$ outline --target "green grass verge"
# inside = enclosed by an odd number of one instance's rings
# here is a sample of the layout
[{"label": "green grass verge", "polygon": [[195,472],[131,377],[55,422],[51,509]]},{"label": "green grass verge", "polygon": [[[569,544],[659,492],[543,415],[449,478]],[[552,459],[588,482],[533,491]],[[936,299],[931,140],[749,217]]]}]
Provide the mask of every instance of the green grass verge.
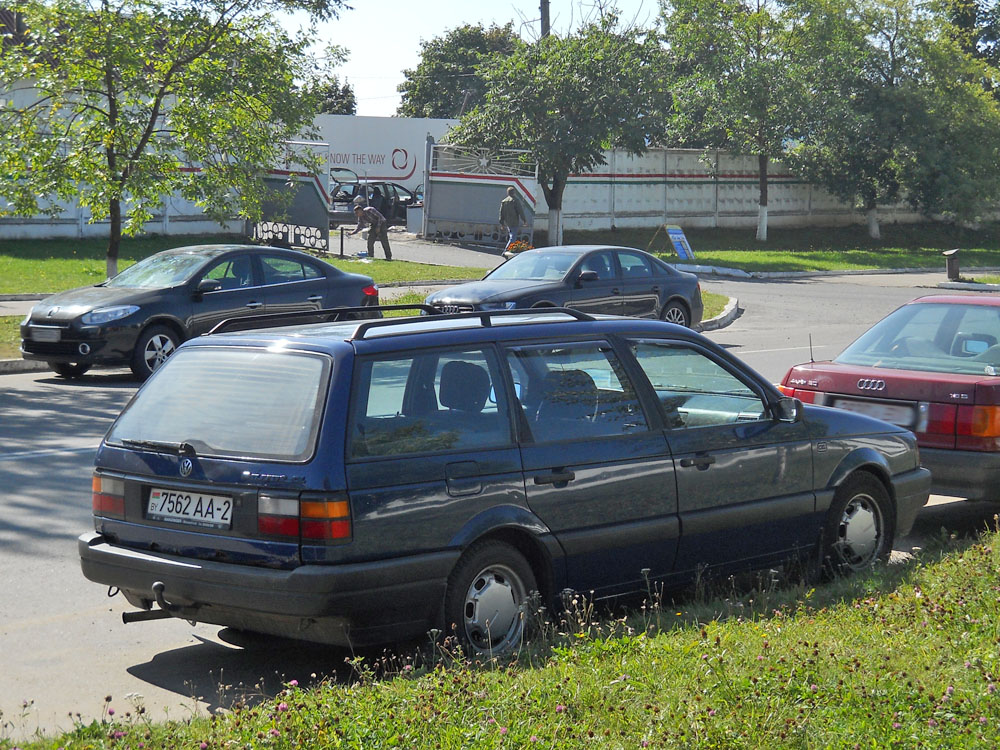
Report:
[{"label": "green grass verge", "polygon": [[[753,229],[684,230],[696,256],[695,263],[731,267],[749,271],[885,270],[899,268],[945,269],[943,250],[960,248],[959,259],[961,268],[1000,267],[1000,224],[986,224],[976,231],[940,224],[893,225],[882,226],[882,238],[879,242],[868,238],[866,228],[860,226],[783,229],[770,229],[766,243],[755,242]],[[585,232],[567,231],[564,236],[565,242],[575,244],[615,244],[646,249],[672,262],[680,264],[664,232],[656,229],[621,229],[614,231]]]},{"label": "green grass verge", "polygon": [[20,342],[19,325],[24,316],[0,316],[0,360],[7,359],[20,359],[20,354],[19,350]]},{"label": "green grass verge", "polygon": [[[23,748],[333,748],[405,747],[410,748],[708,748],[715,749],[854,748],[995,748],[1000,740],[1000,654],[998,650],[1000,537],[989,534],[972,546],[945,540],[948,549],[924,553],[924,561],[896,565],[818,589],[731,588],[726,597],[693,604],[649,606],[624,619],[600,619],[584,606],[558,626],[542,625],[543,646],[529,647],[515,662],[483,667],[468,663],[442,647],[409,657],[352,658],[356,678],[345,684],[316,679],[307,687],[291,679],[277,695],[242,703],[216,716],[164,723],[151,723],[135,707],[126,715],[120,699],[106,706],[104,718],[60,736],[26,743]],[[0,739],[2,749],[14,743]]]},{"label": "green grass verge", "polygon": [[[85,240],[33,240],[5,241],[0,249],[0,294],[47,293],[99,283],[105,278],[106,240],[89,239]],[[377,283],[416,280],[468,279],[481,278],[487,269],[432,265],[401,261],[387,262],[383,260],[360,261],[335,259],[329,262],[343,270],[371,276]],[[119,271],[154,252],[187,244],[230,243],[239,240],[229,236],[198,236],[194,237],[155,237],[123,240],[119,258]]]}]

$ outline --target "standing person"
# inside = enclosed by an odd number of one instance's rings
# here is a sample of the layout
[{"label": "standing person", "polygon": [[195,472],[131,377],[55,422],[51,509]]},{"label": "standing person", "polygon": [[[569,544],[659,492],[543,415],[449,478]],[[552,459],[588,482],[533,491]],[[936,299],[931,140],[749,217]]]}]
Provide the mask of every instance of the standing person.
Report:
[{"label": "standing person", "polygon": [[371,206],[363,207],[359,205],[354,205],[354,212],[358,220],[357,228],[349,234],[354,235],[361,231],[365,225],[369,226],[369,231],[367,239],[367,248],[369,257],[374,258],[374,244],[377,237],[380,241],[387,260],[392,260],[392,256],[387,233],[387,222],[385,218],[378,210]]},{"label": "standing person", "polygon": [[507,196],[500,202],[499,221],[508,231],[508,242],[505,250],[509,248],[516,240],[518,231],[522,224],[527,224],[527,220],[516,196],[516,192],[514,186],[507,187]]}]

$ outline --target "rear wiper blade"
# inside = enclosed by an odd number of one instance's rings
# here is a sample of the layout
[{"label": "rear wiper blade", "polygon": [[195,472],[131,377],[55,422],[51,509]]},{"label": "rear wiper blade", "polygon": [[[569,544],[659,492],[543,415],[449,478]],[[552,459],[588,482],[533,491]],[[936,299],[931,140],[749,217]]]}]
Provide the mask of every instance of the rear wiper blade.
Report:
[{"label": "rear wiper blade", "polygon": [[173,453],[183,457],[183,455],[196,456],[195,448],[189,443],[184,441],[178,442],[159,441],[136,439],[122,439],[122,444],[128,447],[139,448],[143,448],[160,452]]}]

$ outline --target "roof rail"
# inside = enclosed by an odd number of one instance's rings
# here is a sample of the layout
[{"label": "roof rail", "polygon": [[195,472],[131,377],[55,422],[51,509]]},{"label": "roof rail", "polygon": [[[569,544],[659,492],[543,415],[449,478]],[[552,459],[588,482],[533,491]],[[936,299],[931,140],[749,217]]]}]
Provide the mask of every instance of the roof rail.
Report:
[{"label": "roof rail", "polygon": [[[596,320],[593,316],[574,309],[558,307],[547,307],[545,308],[534,308],[486,311],[477,311],[449,314],[444,314],[436,310],[435,320],[445,320],[478,319],[483,327],[492,327],[492,318],[544,314],[558,314],[567,315],[579,321],[592,321]],[[386,318],[361,321],[350,340],[364,339],[367,332],[372,329],[400,324],[404,322],[398,318]]]},{"label": "roof rail", "polygon": [[242,330],[248,330],[289,325],[293,320],[307,319],[303,322],[335,322],[341,320],[344,315],[364,314],[392,310],[420,310],[431,315],[444,315],[438,309],[426,304],[402,304],[396,305],[362,306],[293,311],[252,316],[241,316],[224,319],[214,326],[206,335]]}]

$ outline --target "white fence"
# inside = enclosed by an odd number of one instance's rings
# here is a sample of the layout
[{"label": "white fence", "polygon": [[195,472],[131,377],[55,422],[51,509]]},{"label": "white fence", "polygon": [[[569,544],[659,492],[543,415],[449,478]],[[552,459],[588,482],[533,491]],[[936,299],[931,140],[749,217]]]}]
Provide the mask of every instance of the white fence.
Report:
[{"label": "white fence", "polygon": [[[579,230],[658,226],[662,224],[677,224],[687,228],[755,227],[757,222],[759,191],[757,158],[733,156],[725,152],[675,149],[654,149],[640,156],[632,156],[620,151],[606,151],[607,164],[589,173],[571,175],[564,194],[563,209],[563,228]],[[772,162],[768,170],[768,226],[792,226],[839,225],[864,222],[863,213],[841,203],[826,192],[799,179],[780,163]],[[917,221],[921,217],[903,204],[879,209],[880,219],[887,222]],[[536,235],[548,226],[545,201],[539,201],[535,222]]]}]

